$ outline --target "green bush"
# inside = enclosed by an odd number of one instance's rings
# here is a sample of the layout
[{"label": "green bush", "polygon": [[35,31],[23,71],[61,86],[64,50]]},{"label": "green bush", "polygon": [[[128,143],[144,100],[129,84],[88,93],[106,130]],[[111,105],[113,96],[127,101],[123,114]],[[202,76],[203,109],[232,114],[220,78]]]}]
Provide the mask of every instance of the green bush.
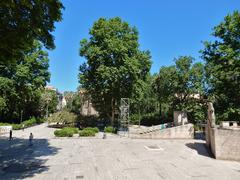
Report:
[{"label": "green bush", "polygon": [[18,130],[22,129],[22,124],[16,124],[4,123],[0,123],[0,126],[12,126],[13,131],[14,130]]},{"label": "green bush", "polygon": [[128,118],[130,119],[130,123],[133,124],[139,124],[139,118],[141,120],[142,119],[141,115],[137,114],[133,114]]},{"label": "green bush", "polygon": [[99,129],[96,127],[92,128],[94,127],[86,127],[88,128],[84,128],[84,130],[89,130],[94,132],[97,133],[99,132]]},{"label": "green bush", "polygon": [[104,130],[105,133],[114,133],[115,131],[115,129],[111,126],[107,126],[109,127],[105,127]]},{"label": "green bush", "polygon": [[56,130],[54,131],[54,135],[58,137],[72,137],[74,133],[72,130],[66,130],[62,129],[60,130]]},{"label": "green bush", "polygon": [[22,122],[21,124],[17,124],[5,123],[0,123],[0,126],[12,126],[12,129],[15,130],[19,130],[23,128],[23,124],[25,129],[26,128],[32,126],[36,124],[39,124],[44,122],[44,119],[38,118],[37,119],[34,117],[30,119]]},{"label": "green bush", "polygon": [[28,127],[32,126],[38,123],[37,122],[37,121],[35,117],[34,117],[30,119],[22,122],[23,125],[24,123],[26,129],[27,126]]},{"label": "green bush", "polygon": [[46,120],[47,119],[41,118],[36,118],[36,123],[39,124],[44,123]]},{"label": "green bush", "polygon": [[6,123],[4,123],[0,122],[0,126],[8,126],[12,124]]},{"label": "green bush", "polygon": [[12,129],[14,130],[18,130],[22,129],[22,124],[9,124],[12,125]]},{"label": "green bush", "polygon": [[79,131],[79,136],[87,137],[88,136],[95,136],[96,132],[92,130],[86,129],[82,129],[84,130]]},{"label": "green bush", "polygon": [[58,112],[57,112],[53,114],[51,115],[53,116],[48,117],[48,121],[51,123],[58,123],[67,124],[68,126],[72,125],[70,126],[74,126],[77,120],[77,115],[73,113],[66,111],[68,110],[63,110]]},{"label": "green bush", "polygon": [[77,128],[70,127],[66,127],[61,130],[66,131],[72,131],[74,133],[72,134],[77,134],[79,131],[79,129]]}]

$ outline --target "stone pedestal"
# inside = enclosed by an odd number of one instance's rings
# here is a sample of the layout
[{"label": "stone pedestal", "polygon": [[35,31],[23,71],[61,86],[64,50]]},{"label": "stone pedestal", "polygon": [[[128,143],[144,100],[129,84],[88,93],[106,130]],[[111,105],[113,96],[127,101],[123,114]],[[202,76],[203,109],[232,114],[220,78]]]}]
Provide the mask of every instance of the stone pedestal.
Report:
[{"label": "stone pedestal", "polygon": [[174,125],[176,126],[183,125],[188,123],[187,114],[186,112],[182,111],[174,111]]}]

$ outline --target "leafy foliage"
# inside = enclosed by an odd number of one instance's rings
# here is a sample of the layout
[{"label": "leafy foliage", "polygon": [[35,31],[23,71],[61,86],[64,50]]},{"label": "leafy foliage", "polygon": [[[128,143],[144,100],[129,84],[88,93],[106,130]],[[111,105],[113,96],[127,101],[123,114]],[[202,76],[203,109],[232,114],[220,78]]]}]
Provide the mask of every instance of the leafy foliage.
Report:
[{"label": "leafy foliage", "polygon": [[113,18],[108,20],[104,18],[100,18],[93,26],[89,33],[90,33],[90,40],[84,39],[81,42],[80,55],[87,59],[87,63],[82,64],[79,69],[80,69],[79,79],[81,86],[86,89],[91,96],[92,102],[95,107],[100,113],[100,115],[113,121],[114,117],[114,110],[122,97],[127,98],[132,98],[135,90],[142,87],[142,81],[145,80],[151,65],[149,51],[139,51],[138,34],[136,27],[130,27],[128,23],[124,22],[119,18]]},{"label": "leafy foliage", "polygon": [[57,92],[52,90],[50,90],[46,89],[42,91],[40,101],[40,110],[41,114],[46,116],[47,118],[48,114],[56,112],[57,108],[58,102]]},{"label": "leafy foliage", "polygon": [[54,131],[54,135],[58,137],[72,137],[73,135],[78,133],[79,132],[78,128],[68,127],[66,127],[60,130],[56,130]]},{"label": "leafy foliage", "polygon": [[88,130],[93,131],[96,133],[100,132],[98,131],[100,130],[96,127],[86,127],[88,128],[84,128],[84,130]]},{"label": "leafy foliage", "polygon": [[107,133],[115,133],[115,128],[111,126],[108,126],[104,128],[104,132]]},{"label": "leafy foliage", "polygon": [[83,100],[79,93],[77,92],[64,92],[64,96],[67,102],[67,106],[66,107],[69,111],[74,113],[78,115],[80,115],[81,108],[82,106]]},{"label": "leafy foliage", "polygon": [[8,126],[8,125],[12,126],[13,130],[18,130],[29,127],[34,125],[39,124],[44,122],[44,119],[38,118],[32,117],[34,118],[32,118],[28,120],[26,120],[19,124],[4,123],[0,123],[0,126]]},{"label": "leafy foliage", "polygon": [[35,40],[40,41],[45,47],[49,49],[54,48],[54,39],[51,33],[55,30],[54,23],[61,20],[61,9],[63,9],[62,3],[58,0],[51,1],[45,0],[30,0],[26,1],[18,0],[15,1],[11,0],[9,1],[1,1],[0,4],[0,64],[7,61],[7,65],[11,60],[11,62],[21,60],[25,54],[25,50],[26,51],[33,46]]},{"label": "leafy foliage", "polygon": [[175,60],[175,66],[163,67],[161,68],[158,77],[155,82],[154,89],[158,96],[160,103],[168,102],[169,106],[168,109],[171,113],[175,110],[187,111],[193,121],[199,119],[203,119],[205,115],[204,112],[204,106],[202,106],[201,98],[203,97],[205,88],[204,79],[204,67],[201,63],[197,63],[193,64],[193,58],[188,56],[182,56]]},{"label": "leafy foliage", "polygon": [[85,137],[90,136],[95,136],[96,133],[95,130],[91,129],[82,129],[84,130],[79,131],[79,136]]},{"label": "leafy foliage", "polygon": [[206,73],[208,81],[208,87],[207,91],[211,99],[215,101],[215,105],[217,117],[218,120],[236,120],[240,121],[240,103],[239,99],[240,95],[240,14],[237,10],[231,14],[227,15],[224,19],[224,21],[214,28],[213,35],[218,39],[213,42],[204,42],[205,47],[202,51],[202,56],[206,63]]},{"label": "leafy foliage", "polygon": [[65,124],[69,126],[74,126],[77,120],[77,115],[73,114],[75,113],[68,112],[67,110],[64,110],[57,112],[53,114],[51,114],[53,115],[49,117],[48,120],[51,123],[60,123]]},{"label": "leafy foliage", "polygon": [[22,114],[23,119],[28,119],[32,116],[39,116],[40,112],[39,107],[41,94],[41,90],[46,84],[46,83],[50,78],[50,74],[48,70],[49,65],[48,62],[48,54],[42,50],[42,47],[39,42],[35,41],[33,47],[24,53],[24,58],[17,61],[17,63],[12,63],[5,65],[0,65],[0,110],[0,117],[2,121],[6,121],[10,122],[14,120],[19,123]]}]

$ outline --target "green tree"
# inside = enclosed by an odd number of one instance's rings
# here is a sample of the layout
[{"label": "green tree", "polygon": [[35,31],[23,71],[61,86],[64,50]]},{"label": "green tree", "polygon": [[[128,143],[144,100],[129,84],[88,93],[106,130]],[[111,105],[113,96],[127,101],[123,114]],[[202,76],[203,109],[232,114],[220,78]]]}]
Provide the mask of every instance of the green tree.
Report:
[{"label": "green tree", "polygon": [[149,51],[139,51],[138,34],[136,27],[130,27],[128,23],[123,21],[117,17],[108,20],[104,18],[100,18],[93,26],[89,33],[90,35],[89,40],[85,39],[81,41],[80,55],[87,59],[87,63],[82,64],[80,67],[80,72],[79,76],[81,87],[85,88],[90,95],[94,105],[101,115],[110,118],[113,123],[114,117],[114,111],[116,110],[117,104],[120,100],[120,98],[132,98],[136,84],[141,85],[149,71],[151,66],[150,55]]},{"label": "green tree", "polygon": [[233,13],[226,16],[223,21],[219,25],[215,27],[212,34],[217,39],[213,42],[204,42],[205,47],[202,51],[202,56],[206,63],[206,73],[208,81],[208,91],[209,97],[215,99],[215,105],[217,117],[218,120],[236,120],[240,121],[240,103],[239,99],[240,95],[240,14],[238,11],[234,11]]},{"label": "green tree", "polygon": [[53,1],[45,0],[9,0],[5,1],[1,1],[0,4],[0,64],[4,64],[4,62],[8,61],[14,61],[22,59],[26,50],[33,46],[35,40],[40,41],[46,48],[50,49],[54,48],[53,36],[51,33],[55,30],[54,22],[62,21],[61,20],[62,15],[61,11],[63,7],[62,3],[58,0],[51,0]]},{"label": "green tree", "polygon": [[57,111],[57,106],[59,101],[58,100],[58,96],[56,91],[52,90],[44,89],[46,90],[43,90],[41,94],[40,105],[40,111],[43,117],[44,114],[46,118],[48,117],[50,113],[53,113]]},{"label": "green tree", "polygon": [[175,66],[163,67],[161,68],[157,79],[156,79],[154,88],[160,102],[162,104],[168,103],[169,107],[169,111],[172,113],[174,110],[187,111],[192,121],[197,120],[202,120],[204,117],[204,111],[201,100],[204,95],[204,67],[201,63],[197,63],[193,64],[194,59],[189,56],[182,56],[175,60]]},{"label": "green tree", "polygon": [[3,65],[0,65],[0,96],[2,100],[2,108],[0,116],[1,120],[9,121],[14,120],[20,121],[20,119],[25,118],[25,119],[31,116],[35,116],[39,114],[39,103],[41,94],[41,90],[46,84],[46,83],[50,78],[50,74],[48,70],[49,65],[48,62],[48,55],[42,48],[41,44],[35,41],[33,47],[24,53],[25,54],[23,58],[18,60],[16,63],[11,63]]},{"label": "green tree", "polygon": [[69,109],[69,111],[74,113],[78,115],[80,115],[80,113],[82,105],[82,100],[83,102],[82,98],[78,92],[64,92],[64,96],[67,102],[67,106],[66,107],[68,111]]},{"label": "green tree", "polygon": [[153,84],[153,88],[155,93],[156,93],[158,101],[159,101],[159,110],[161,115],[163,111],[163,109],[163,105],[168,104],[167,109],[164,110],[166,112],[168,112],[170,107],[173,105],[174,98],[175,88],[177,85],[177,77],[176,70],[175,66],[171,66],[167,67],[163,66],[164,67],[161,67],[157,78],[156,78],[154,83]]}]

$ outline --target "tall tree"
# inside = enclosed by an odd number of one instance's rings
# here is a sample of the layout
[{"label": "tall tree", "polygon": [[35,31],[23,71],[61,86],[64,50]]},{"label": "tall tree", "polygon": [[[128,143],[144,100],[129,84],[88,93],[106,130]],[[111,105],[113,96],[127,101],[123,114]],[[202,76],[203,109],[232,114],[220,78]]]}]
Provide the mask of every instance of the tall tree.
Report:
[{"label": "tall tree", "polygon": [[86,58],[87,62],[80,66],[80,71],[79,78],[81,86],[86,89],[91,96],[93,104],[102,115],[109,118],[114,119],[114,113],[117,104],[120,100],[120,98],[132,98],[136,84],[141,85],[141,81],[145,80],[146,76],[150,69],[151,64],[149,51],[139,51],[138,34],[136,27],[131,27],[127,22],[123,22],[119,17],[110,19],[100,18],[93,26],[89,33],[90,35],[89,40],[85,39],[81,41],[80,55]]},{"label": "tall tree", "polygon": [[6,65],[0,65],[0,96],[2,100],[1,107],[2,110],[0,115],[0,119],[5,121],[14,120],[20,120],[21,117],[28,118],[31,116],[38,114],[38,110],[41,93],[41,89],[46,85],[46,82],[50,80],[50,74],[48,70],[49,65],[48,62],[48,54],[42,50],[42,46],[39,42],[35,41],[32,48],[24,52],[24,57],[15,63]]},{"label": "tall tree", "polygon": [[64,94],[65,100],[66,98],[67,104],[66,109],[71,112],[76,113],[74,114],[80,115],[82,105],[83,101],[83,100],[79,92],[77,91],[78,92],[65,91]]},{"label": "tall tree", "polygon": [[6,1],[1,1],[0,4],[0,64],[15,60],[19,60],[23,57],[26,50],[33,45],[35,39],[36,40],[40,41],[46,48],[50,49],[54,48],[54,38],[51,33],[54,29],[54,22],[57,22],[61,20],[62,15],[61,11],[63,7],[62,3],[58,0],[8,0]]},{"label": "tall tree", "polygon": [[215,101],[216,111],[218,118],[218,120],[236,120],[240,121],[240,99],[239,101],[240,93],[240,14],[238,11],[234,11],[233,13],[226,16],[223,21],[219,25],[215,27],[212,34],[217,39],[213,42],[204,42],[205,47],[202,51],[202,56],[206,63],[206,70],[208,82],[208,90],[209,96],[214,97]]},{"label": "tall tree", "polygon": [[204,115],[202,107],[199,103],[197,99],[201,98],[204,94],[204,67],[201,63],[197,63],[193,64],[193,58],[189,56],[181,56],[177,59],[175,59],[175,66],[163,67],[160,70],[159,75],[155,82],[155,91],[157,92],[160,103],[169,103],[169,106],[172,107],[171,110],[172,111],[176,110],[187,111],[192,121],[197,120],[204,117]]}]

